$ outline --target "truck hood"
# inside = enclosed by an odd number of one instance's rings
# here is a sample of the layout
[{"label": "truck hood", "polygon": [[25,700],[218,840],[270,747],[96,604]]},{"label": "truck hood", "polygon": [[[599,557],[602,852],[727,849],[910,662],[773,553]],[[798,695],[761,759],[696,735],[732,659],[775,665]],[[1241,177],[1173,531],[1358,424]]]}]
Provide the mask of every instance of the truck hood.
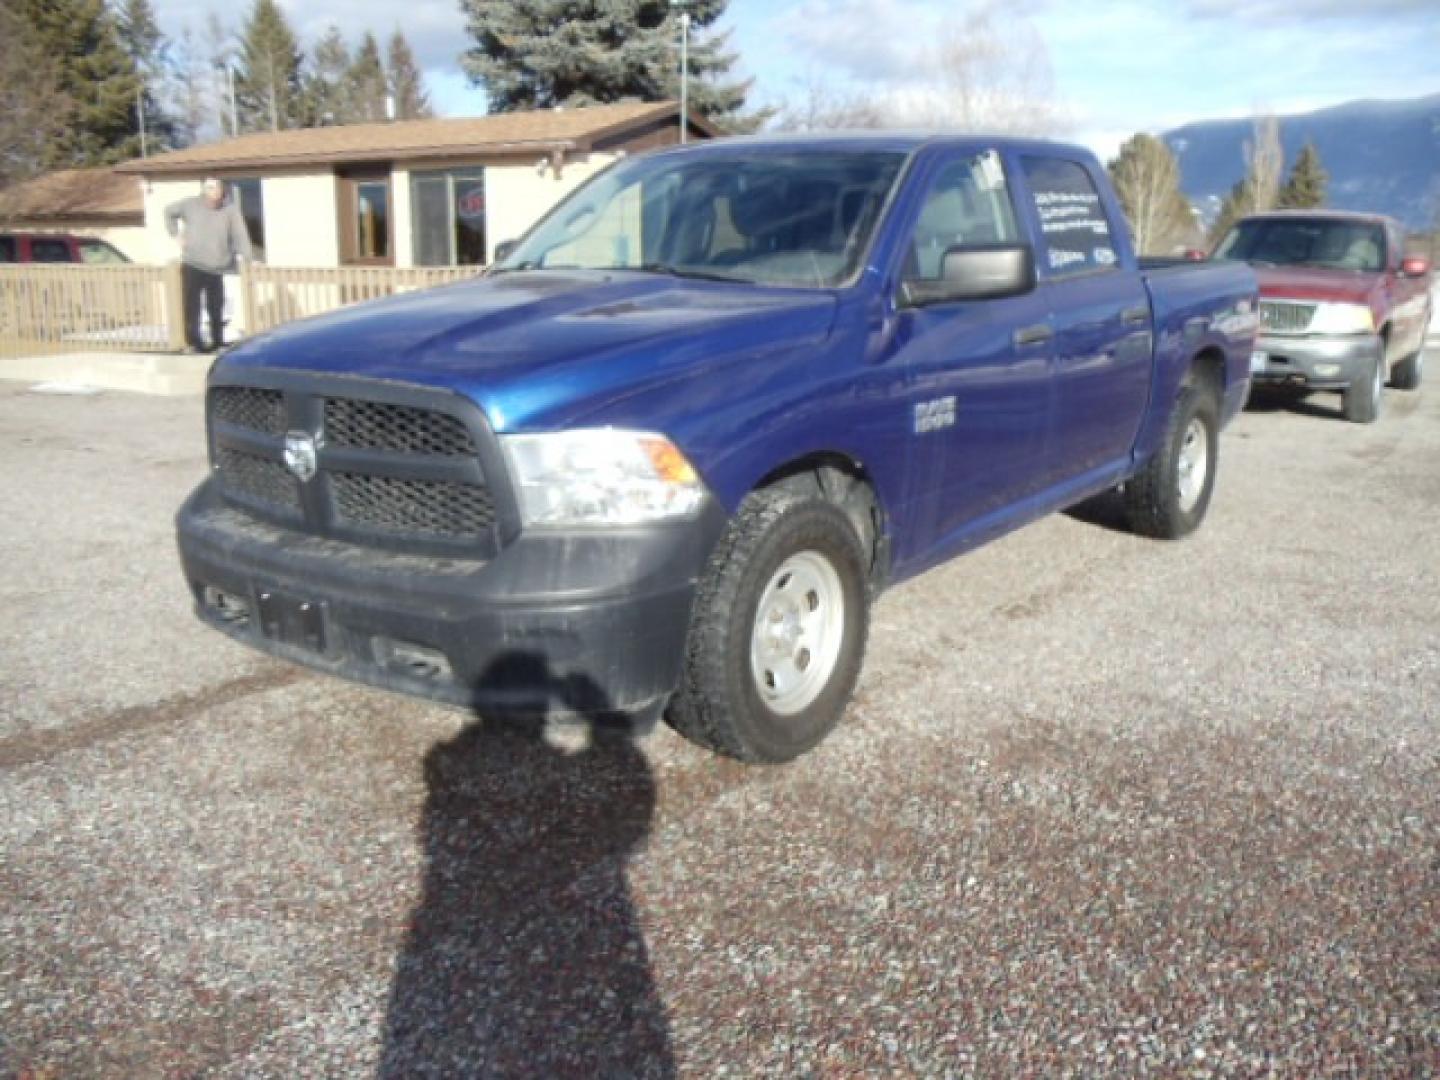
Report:
[{"label": "truck hood", "polygon": [[497,431],[552,426],[603,412],[606,404],[648,387],[737,359],[824,339],[832,324],[837,301],[833,292],[691,280],[637,272],[598,271],[511,273],[400,296],[289,324],[232,348],[223,358],[217,371],[277,368],[406,382],[461,392],[482,404]]},{"label": "truck hood", "polygon": [[1383,279],[1382,274],[1311,267],[1274,267],[1256,266],[1255,270],[1259,283],[1262,297],[1364,304],[1369,304],[1372,294]]}]

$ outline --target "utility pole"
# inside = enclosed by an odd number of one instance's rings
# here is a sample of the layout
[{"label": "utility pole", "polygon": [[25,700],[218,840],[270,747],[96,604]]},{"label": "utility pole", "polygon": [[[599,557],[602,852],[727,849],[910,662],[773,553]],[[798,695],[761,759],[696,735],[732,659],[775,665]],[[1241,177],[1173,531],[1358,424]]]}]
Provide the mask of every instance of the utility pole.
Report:
[{"label": "utility pole", "polygon": [[140,140],[141,158],[147,158],[147,142],[146,121],[144,107],[144,84],[142,80],[137,86],[137,114]]},{"label": "utility pole", "polygon": [[681,32],[680,79],[680,102],[679,119],[680,125],[679,140],[682,144],[688,141],[688,40],[691,17],[684,9],[688,0],[670,0],[671,7],[680,9],[679,24]]}]

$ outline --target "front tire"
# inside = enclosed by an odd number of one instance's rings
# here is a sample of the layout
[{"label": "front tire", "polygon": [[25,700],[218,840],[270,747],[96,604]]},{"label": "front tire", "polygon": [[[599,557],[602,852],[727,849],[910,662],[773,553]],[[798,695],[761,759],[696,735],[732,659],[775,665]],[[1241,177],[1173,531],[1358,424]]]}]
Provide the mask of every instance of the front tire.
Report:
[{"label": "front tire", "polygon": [[745,762],[788,762],[816,745],[836,726],[858,679],[869,622],[868,558],[849,518],[835,504],[773,487],[749,495],[722,537],[699,585],[689,632],[681,687],[671,702],[666,719],[677,731],[698,744]]},{"label": "front tire", "polygon": [[1376,359],[1370,372],[1353,382],[1343,393],[1343,412],[1347,422],[1367,424],[1375,422],[1379,417],[1385,381],[1386,365],[1382,348],[1381,353]]},{"label": "front tire", "polygon": [[1218,456],[1218,405],[1215,392],[1207,383],[1192,380],[1183,387],[1173,409],[1161,448],[1125,486],[1124,497],[1127,517],[1132,530],[1141,535],[1164,539],[1178,539],[1192,533],[1202,522],[1212,495]]},{"label": "front tire", "polygon": [[1428,335],[1429,319],[1427,318],[1424,331],[1422,331],[1420,344],[1416,351],[1396,365],[1392,373],[1392,385],[1399,390],[1412,391],[1419,389],[1422,379],[1426,339]]}]

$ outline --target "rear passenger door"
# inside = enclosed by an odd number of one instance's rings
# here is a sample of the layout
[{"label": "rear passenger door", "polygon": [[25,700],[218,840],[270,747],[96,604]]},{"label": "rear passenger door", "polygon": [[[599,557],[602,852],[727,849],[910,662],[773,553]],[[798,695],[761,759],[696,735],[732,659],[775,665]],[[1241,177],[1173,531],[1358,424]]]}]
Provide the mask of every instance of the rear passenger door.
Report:
[{"label": "rear passenger door", "polygon": [[1041,289],[1055,332],[1055,425],[1050,463],[1052,483],[1061,483],[1128,457],[1147,406],[1152,374],[1152,319],[1148,293],[1137,271],[1124,265],[1115,230],[1125,226],[1112,220],[1094,178],[1080,161],[1057,156],[1021,155],[1020,163],[1037,232]]},{"label": "rear passenger door", "polygon": [[1044,304],[1036,292],[1001,299],[955,300],[908,307],[904,297],[918,293],[909,286],[939,282],[945,252],[968,247],[1024,242],[1001,156],[988,152],[947,154],[932,166],[918,213],[906,226],[907,240],[901,252],[898,352],[893,361],[904,365],[909,400],[912,447],[910,496],[913,500],[912,529],[907,529],[902,557],[950,547],[971,525],[1022,500],[1043,485],[1050,388],[1051,335]]}]

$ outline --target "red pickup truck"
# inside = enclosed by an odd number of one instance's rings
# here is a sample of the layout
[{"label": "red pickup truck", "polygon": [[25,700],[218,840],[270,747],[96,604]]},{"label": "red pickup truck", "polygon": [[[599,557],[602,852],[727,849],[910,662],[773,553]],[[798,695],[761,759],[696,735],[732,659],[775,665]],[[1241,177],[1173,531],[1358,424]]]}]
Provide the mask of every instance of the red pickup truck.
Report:
[{"label": "red pickup truck", "polygon": [[1374,215],[1333,211],[1281,211],[1245,217],[1223,238],[1214,257],[1245,260],[1256,270],[1261,292],[1261,331],[1252,361],[1253,384],[1342,392],[1345,418],[1366,424],[1378,419],[1385,383],[1404,390],[1416,390],[1421,382],[1425,339],[1432,312],[1430,263],[1422,257],[1405,257],[1405,231],[1395,219]]},{"label": "red pickup truck", "polygon": [[89,265],[114,265],[130,263],[130,259],[107,241],[64,234],[18,233],[0,233],[0,264],[27,263],[50,264],[81,263]]}]

